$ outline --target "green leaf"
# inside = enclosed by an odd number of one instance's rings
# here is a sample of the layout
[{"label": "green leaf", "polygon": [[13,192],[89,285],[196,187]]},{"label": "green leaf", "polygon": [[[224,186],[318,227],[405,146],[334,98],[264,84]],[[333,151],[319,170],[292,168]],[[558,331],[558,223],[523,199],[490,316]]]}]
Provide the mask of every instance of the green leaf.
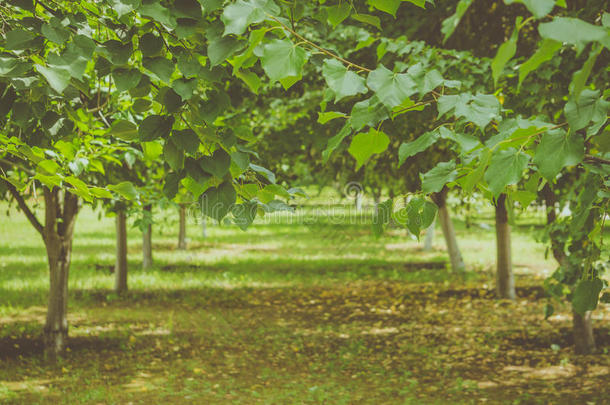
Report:
[{"label": "green leaf", "polygon": [[152,1],[154,2],[149,2],[140,6],[138,10],[141,15],[157,21],[172,29],[176,28],[176,20],[168,8],[164,7],[158,2]]},{"label": "green leaf", "polygon": [[268,179],[271,183],[275,183],[276,182],[276,178],[274,173],[267,169],[261,166],[250,163],[249,168],[262,175]]},{"label": "green leaf", "polygon": [[145,161],[150,162],[156,161],[163,153],[163,146],[160,142],[156,141],[151,141],[149,142],[143,142],[141,143],[143,151]]},{"label": "green leaf", "polygon": [[126,181],[113,185],[108,185],[107,188],[112,191],[118,194],[124,198],[128,200],[136,200],[138,196],[138,192],[132,183],[128,181]]},{"label": "green leaf", "polygon": [[528,208],[531,203],[537,198],[537,194],[529,191],[518,190],[510,192],[510,196],[513,200],[518,201],[523,209]]},{"label": "green leaf", "polygon": [[351,111],[351,117],[349,121],[353,130],[358,131],[367,126],[374,126],[389,116],[388,110],[385,107],[377,97],[373,97],[359,102],[354,105]]},{"label": "green leaf", "polygon": [[261,63],[264,70],[268,77],[273,81],[288,77],[301,76],[303,66],[308,59],[309,55],[303,48],[296,46],[289,40],[284,40],[276,39],[263,46],[262,52]]},{"label": "green leaf", "polygon": [[21,29],[13,29],[13,30],[6,32],[4,48],[8,50],[26,50],[30,48],[33,40],[36,38],[32,32]]},{"label": "green leaf", "polygon": [[446,184],[455,180],[457,177],[456,165],[454,161],[447,162],[440,162],[433,168],[420,176],[422,184],[422,191],[427,194],[427,193],[440,192]]},{"label": "green leaf", "polygon": [[137,86],[141,79],[143,75],[136,69],[129,69],[120,68],[113,70],[112,75],[116,87],[118,92],[127,91]]},{"label": "green leaf", "polygon": [[92,201],[93,199],[92,195],[91,195],[87,186],[83,181],[73,176],[69,176],[64,179],[64,181],[72,185],[74,187],[67,190],[77,195],[87,201]]},{"label": "green leaf", "polygon": [[412,142],[404,143],[400,145],[398,153],[399,161],[399,168],[406,160],[406,159],[419,153],[425,150],[436,142],[439,138],[439,131],[431,131],[425,133]]},{"label": "green leaf", "polygon": [[504,0],[505,3],[509,5],[515,3],[522,3],[537,19],[541,19],[551,12],[555,4],[555,0]]},{"label": "green leaf", "polygon": [[578,46],[591,41],[603,41],[607,39],[608,33],[605,28],[588,23],[578,18],[564,17],[555,17],[551,22],[543,23],[538,26],[538,31],[542,37]]},{"label": "green leaf", "polygon": [[343,1],[342,3],[329,7],[325,7],[326,12],[328,21],[334,28],[338,25],[348,17],[351,11],[351,4],[347,1]]},{"label": "green leaf", "polygon": [[230,155],[222,149],[218,149],[210,156],[204,156],[201,161],[201,167],[207,172],[219,178],[223,178],[229,171],[230,167],[231,159]]},{"label": "green leaf", "polygon": [[202,70],[202,66],[197,58],[186,54],[184,54],[178,57],[177,64],[179,71],[186,77],[194,76],[198,76],[201,70]]},{"label": "green leaf", "polygon": [[256,216],[258,208],[258,203],[251,201],[240,204],[235,204],[231,210],[231,212],[234,218],[234,223],[239,226],[239,228],[245,231],[253,222]]},{"label": "green leaf", "polygon": [[118,120],[113,123],[111,127],[108,131],[109,134],[114,136],[119,139],[127,141],[131,141],[138,138],[138,127],[133,123],[129,121],[125,120]]},{"label": "green leaf", "polygon": [[110,192],[103,188],[97,187],[90,187],[89,190],[90,194],[98,198],[107,199],[111,199],[114,197],[113,196]]},{"label": "green leaf", "polygon": [[201,165],[201,159],[196,160],[192,158],[186,158],[185,165],[186,171],[191,178],[197,183],[202,184],[208,181],[212,176],[204,171]]},{"label": "green leaf", "polygon": [[71,78],[70,74],[66,70],[53,67],[45,67],[41,65],[35,65],[36,69],[47,81],[52,89],[61,94],[68,86]]},{"label": "green leaf", "polygon": [[178,192],[181,178],[177,173],[168,173],[165,179],[163,187],[163,193],[170,199],[174,198]]},{"label": "green leaf", "polygon": [[456,8],[456,12],[452,15],[444,20],[443,20],[441,29],[441,33],[444,35],[443,39],[443,43],[445,43],[453,33],[457,27],[463,16],[471,5],[474,0],[460,0]]},{"label": "green leaf", "polygon": [[156,101],[160,101],[160,104],[162,104],[168,114],[173,114],[179,111],[181,107],[182,107],[184,103],[182,99],[172,88],[168,87],[164,87],[159,90],[159,94],[162,95],[162,99]]},{"label": "green leaf", "polygon": [[184,151],[180,149],[172,142],[171,138],[166,140],[163,149],[164,160],[166,161],[173,170],[177,171],[181,170],[184,166]]},{"label": "green leaf", "polygon": [[175,69],[175,65],[172,61],[162,57],[156,57],[152,58],[144,58],[142,62],[143,67],[147,69],[153,73],[158,79],[166,83],[170,83],[171,77]]},{"label": "green leaf", "polygon": [[574,99],[578,99],[581,93],[584,88],[599,54],[600,54],[603,46],[593,46],[590,53],[588,58],[581,69],[575,72],[573,76],[572,82],[570,84],[570,93]]},{"label": "green leaf", "polygon": [[368,74],[367,83],[369,88],[376,92],[376,96],[381,100],[384,105],[390,109],[401,104],[410,96],[417,92],[417,85],[408,74],[393,73],[382,65]]},{"label": "green leaf", "polygon": [[331,111],[327,111],[329,112],[319,112],[318,114],[318,118],[317,122],[321,124],[325,124],[330,121],[337,118],[346,118],[345,114],[341,112]]},{"label": "green leaf", "polygon": [[234,71],[234,75],[242,80],[254,94],[258,94],[259,89],[262,84],[262,82],[258,75],[253,72],[249,71],[242,71],[240,70],[235,72]]},{"label": "green leaf", "polygon": [[384,228],[386,224],[388,224],[392,216],[393,208],[393,199],[389,199],[379,204],[377,204],[375,212],[373,216],[373,222],[372,227],[375,237],[380,237],[383,233]]},{"label": "green leaf", "polygon": [[492,155],[490,164],[485,174],[485,178],[493,195],[496,197],[503,192],[506,186],[516,184],[520,181],[523,171],[526,169],[530,159],[530,156],[513,148],[496,150]]},{"label": "green leaf", "polygon": [[378,154],[384,152],[389,145],[389,137],[384,133],[375,129],[370,128],[368,133],[359,133],[353,138],[348,151],[357,161],[356,170],[357,170],[374,154]]},{"label": "green leaf", "polygon": [[406,207],[395,213],[394,218],[396,222],[404,226],[415,236],[419,238],[421,231],[429,227],[433,221],[437,211],[437,206],[431,202],[425,200],[421,198],[413,198],[408,203]]},{"label": "green leaf", "polygon": [[537,51],[525,62],[519,67],[519,82],[518,87],[520,88],[522,83],[529,73],[537,69],[542,64],[552,59],[554,55],[562,46],[561,42],[550,39],[544,39],[541,43]]},{"label": "green leaf", "polygon": [[327,84],[335,92],[335,103],[343,98],[367,92],[367,89],[365,85],[365,79],[354,72],[349,70],[339,61],[335,59],[327,59],[324,63],[322,71]]},{"label": "green leaf", "polygon": [[392,16],[396,17],[396,13],[401,3],[401,0],[368,0],[368,3],[375,8],[379,10],[387,13],[392,15]]},{"label": "green leaf", "polygon": [[476,147],[481,144],[478,138],[472,135],[459,132],[455,132],[455,131],[445,127],[440,127],[439,130],[440,137],[443,139],[448,139],[458,144],[462,152],[468,152]]},{"label": "green leaf", "polygon": [[[70,36],[70,32],[65,28],[58,22],[52,24],[46,23],[41,26],[41,31],[44,36],[50,41],[60,45],[64,44],[68,40]],[[52,17],[51,21],[57,21],[53,19]]]},{"label": "green leaf", "polygon": [[172,116],[151,115],[145,118],[140,125],[138,132],[141,141],[146,142],[152,141],[161,137],[166,138],[169,134],[172,128],[174,121],[174,117]]},{"label": "green leaf", "polygon": [[233,186],[230,182],[226,182],[219,185],[221,186],[208,188],[201,197],[201,205],[203,214],[219,221],[223,219],[232,208],[236,201],[236,193]]},{"label": "green leaf", "polygon": [[522,21],[522,17],[517,17],[514,30],[510,38],[498,48],[498,50],[494,58],[491,63],[492,75],[494,82],[494,86],[497,87],[497,83],[502,73],[507,62],[511,60],[515,55],[517,48],[517,43],[519,35],[520,26]]},{"label": "green leaf", "polygon": [[221,63],[231,56],[236,52],[244,47],[245,42],[232,37],[226,36],[228,37],[221,37],[215,38],[210,40],[208,47],[208,56],[212,67],[217,65]]},{"label": "green leaf", "polygon": [[603,100],[600,96],[600,92],[588,89],[584,89],[581,93],[577,101],[572,97],[566,104],[564,111],[571,130],[576,131],[586,127],[593,120],[593,125],[588,132],[589,136],[596,134],[605,123],[607,119],[607,115],[610,108],[610,102]]},{"label": "green leaf", "polygon": [[199,149],[200,139],[194,131],[190,129],[181,130],[173,131],[171,138],[176,145],[186,152],[191,154],[195,154]]},{"label": "green leaf", "polygon": [[367,14],[357,13],[351,15],[351,19],[352,18],[357,21],[374,26],[380,30],[382,29],[381,27],[381,23],[379,17]]},{"label": "green leaf", "polygon": [[181,78],[173,81],[171,86],[174,90],[183,100],[187,100],[191,99],[197,87],[197,79],[187,79]]},{"label": "green leaf", "polygon": [[272,0],[251,0],[247,1],[239,0],[234,3],[225,7],[221,19],[225,25],[224,35],[232,34],[239,35],[243,34],[249,25],[262,22],[267,18],[266,13],[273,15],[277,15],[280,11]]},{"label": "green leaf", "polygon": [[565,131],[559,130],[546,132],[542,137],[540,144],[537,146],[533,161],[538,167],[540,172],[547,180],[552,181],[556,176],[564,167],[576,165],[582,161],[584,157],[584,138],[577,133],[571,132],[569,136]]},{"label": "green leaf", "polygon": [[454,115],[459,118],[463,118],[474,123],[483,130],[494,119],[499,118],[501,106],[497,98],[493,95],[478,94],[474,96],[467,94],[458,94],[460,95],[441,96],[438,100],[439,117],[449,111],[454,110]]},{"label": "green leaf", "polygon": [[123,43],[119,41],[115,40],[109,40],[105,42],[104,41],[102,49],[114,65],[124,65],[128,64],[130,58],[133,51],[133,48],[131,42],[127,43]]},{"label": "green leaf", "polygon": [[61,168],[58,163],[53,160],[47,159],[40,161],[37,165],[37,167],[43,169],[48,174],[52,175],[57,173],[57,172],[61,170]]},{"label": "green leaf", "polygon": [[139,49],[144,57],[152,57],[160,55],[164,45],[163,39],[149,32],[140,37],[139,44]]},{"label": "green leaf", "polygon": [[329,139],[327,145],[326,149],[322,153],[324,163],[327,163],[331,153],[340,145],[344,138],[345,138],[351,134],[351,129],[349,119],[339,132],[334,136]]},{"label": "green leaf", "polygon": [[591,280],[580,280],[576,286],[572,296],[572,305],[575,312],[579,314],[584,315],[585,312],[594,310],[597,307],[599,295],[603,288],[603,282],[598,278]]},{"label": "green leaf", "polygon": [[141,4],[141,0],[112,0],[112,8],[117,14],[119,18],[125,15],[130,13],[140,7]]}]

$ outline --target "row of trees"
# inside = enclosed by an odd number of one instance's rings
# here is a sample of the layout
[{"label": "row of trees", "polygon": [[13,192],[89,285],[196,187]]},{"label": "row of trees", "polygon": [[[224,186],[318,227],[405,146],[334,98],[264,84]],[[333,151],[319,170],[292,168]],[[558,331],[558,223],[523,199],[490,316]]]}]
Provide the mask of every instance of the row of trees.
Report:
[{"label": "row of trees", "polygon": [[[42,236],[48,253],[51,289],[45,336],[50,355],[62,352],[67,334],[66,309],[68,273],[74,225],[80,202],[112,204],[116,210],[119,235],[124,228],[124,205],[134,201],[145,207],[160,196],[184,204],[199,200],[204,214],[218,221],[228,215],[244,230],[258,214],[286,208],[276,199],[289,198],[300,191],[279,186],[272,171],[251,162],[261,152],[262,162],[275,162],[268,155],[299,155],[290,164],[296,172],[339,174],[346,179],[365,179],[377,195],[386,188],[396,197],[409,197],[407,206],[394,213],[391,199],[380,203],[374,220],[377,234],[391,219],[417,234],[431,222],[437,203],[442,228],[450,234],[445,198],[448,188],[480,193],[497,207],[499,291],[511,291],[508,233],[509,208],[516,202],[524,208],[541,197],[548,205],[548,241],[560,266],[547,283],[551,293],[571,298],[576,331],[588,339],[577,339],[577,349],[584,352],[593,349],[588,318],[603,288],[603,226],[608,204],[608,71],[603,69],[610,42],[610,18],[598,0],[567,5],[564,0],[508,0],[494,3],[491,14],[505,6],[493,44],[503,42],[488,59],[473,42],[490,52],[479,34],[490,30],[486,3],[460,0],[440,27],[425,23],[430,16],[446,13],[446,4],[435,8],[426,0],[386,0],[276,3],[272,0],[240,0],[226,4],[220,0],[107,0],[96,2],[10,0],[1,4],[0,83],[0,145],[4,196],[11,196]],[[272,133],[299,126],[303,139],[314,133],[313,142],[276,142]],[[45,199],[45,218],[40,222],[28,204],[41,189]],[[442,51],[439,46],[452,43],[473,50],[474,55]],[[279,108],[284,99],[296,94],[301,101],[285,103],[294,110]],[[316,105],[320,99],[319,127],[310,119]],[[556,215],[565,206],[570,206],[572,216]],[[405,171],[422,172],[420,176],[404,176]],[[400,21],[419,21],[405,28]],[[395,156],[394,161],[383,158],[384,152]]]}]

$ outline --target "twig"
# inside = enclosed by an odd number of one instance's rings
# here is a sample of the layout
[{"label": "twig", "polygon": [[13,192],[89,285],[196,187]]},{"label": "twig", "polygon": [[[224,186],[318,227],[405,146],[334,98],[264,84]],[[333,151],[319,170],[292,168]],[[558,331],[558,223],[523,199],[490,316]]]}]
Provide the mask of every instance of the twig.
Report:
[{"label": "twig", "polygon": [[368,72],[372,72],[372,70],[352,62],[339,56],[332,52],[322,47],[307,39],[298,33],[294,30],[287,26],[274,16],[267,14],[268,17],[276,22],[283,28],[305,43],[323,53],[345,64],[349,67],[352,66],[362,71]]}]

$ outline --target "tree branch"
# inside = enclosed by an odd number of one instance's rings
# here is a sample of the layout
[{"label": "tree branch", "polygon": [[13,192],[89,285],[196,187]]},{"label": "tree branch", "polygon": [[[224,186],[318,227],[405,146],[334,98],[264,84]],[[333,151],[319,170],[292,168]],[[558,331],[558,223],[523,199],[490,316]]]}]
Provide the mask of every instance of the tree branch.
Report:
[{"label": "tree branch", "polygon": [[599,163],[603,164],[610,165],[610,160],[595,156],[591,155],[586,155],[584,159],[586,161],[594,163]]},{"label": "tree branch", "polygon": [[371,72],[372,70],[368,68],[361,66],[339,56],[307,39],[292,29],[281,22],[280,20],[273,16],[268,14],[268,17],[278,23],[281,27],[289,32],[297,38],[303,42],[323,53],[343,63],[349,67],[352,66],[362,71]]},{"label": "tree branch", "polygon": [[38,232],[44,237],[44,228],[35,215],[28,206],[23,197],[16,188],[13,184],[4,179],[2,179],[5,183],[9,191],[13,197],[17,202],[20,209],[25,214],[29,221]]}]

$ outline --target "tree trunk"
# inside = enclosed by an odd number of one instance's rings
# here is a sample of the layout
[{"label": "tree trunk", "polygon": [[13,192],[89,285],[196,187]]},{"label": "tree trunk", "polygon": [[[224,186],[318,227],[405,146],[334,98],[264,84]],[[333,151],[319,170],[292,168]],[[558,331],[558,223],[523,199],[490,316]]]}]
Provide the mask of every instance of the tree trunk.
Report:
[{"label": "tree trunk", "polygon": [[150,213],[152,209],[151,205],[145,205],[144,208],[147,214],[145,219],[148,223],[145,225],[145,229],[142,233],[142,252],[143,256],[142,267],[145,270],[151,268],[153,263],[152,250],[152,225],[150,222]]},{"label": "tree trunk", "polygon": [[453,272],[461,272],[465,270],[465,266],[457,242],[454,229],[446,203],[447,188],[445,188],[439,192],[432,195],[432,198],[438,207],[438,217],[446,243],[448,252],[450,258],[451,266]]},{"label": "tree trunk", "polygon": [[498,298],[514,300],[516,296],[515,291],[514,278],[512,269],[511,254],[511,245],[510,226],[508,222],[508,214],[506,206],[506,194],[500,194],[497,200],[495,209],[497,260],[496,286]]},{"label": "tree trunk", "polygon": [[207,220],[205,216],[202,219],[202,236],[204,239],[207,238]]},{"label": "tree trunk", "polygon": [[127,260],[127,223],[126,214],[124,210],[120,209],[117,213],[116,218],[116,253],[115,276],[115,292],[120,295],[126,293],[128,288],[127,285],[127,273],[128,269]]},{"label": "tree trunk", "polygon": [[596,347],[593,333],[593,329],[591,319],[591,311],[588,311],[583,315],[573,312],[573,331],[575,350],[576,354],[589,354],[593,352]]},{"label": "tree trunk", "polygon": [[361,191],[357,191],[356,193],[355,200],[355,207],[357,212],[361,212],[362,210],[363,197],[363,193]]},{"label": "tree trunk", "polygon": [[[573,311],[573,328],[574,346],[576,354],[588,354],[594,351],[596,347],[591,319],[591,311],[587,311],[584,315],[579,314]],[[553,224],[557,218],[556,207],[555,207],[557,200],[555,194],[547,183],[541,192],[546,206],[547,221],[547,225]],[[564,245],[561,241],[561,239],[557,237],[551,232],[550,237],[552,254],[560,266],[569,266],[568,258],[564,250]]]},{"label": "tree trunk", "polygon": [[[45,225],[42,231],[48,258],[50,286],[46,322],[44,328],[44,335],[45,357],[53,362],[65,349],[68,333],[67,311],[68,293],[68,280],[72,249],[72,243],[75,220],[78,212],[78,198],[74,195],[65,191],[61,192],[57,189],[52,191],[44,188],[45,204]],[[61,202],[63,194],[63,208]]]},{"label": "tree trunk", "polygon": [[423,250],[426,251],[431,251],[432,249],[434,239],[436,220],[435,218],[432,223],[427,229],[425,235],[424,243],[424,247]]},{"label": "tree trunk", "polygon": [[179,228],[178,245],[178,249],[182,250],[186,250],[186,208],[184,205],[180,205],[179,210]]}]

